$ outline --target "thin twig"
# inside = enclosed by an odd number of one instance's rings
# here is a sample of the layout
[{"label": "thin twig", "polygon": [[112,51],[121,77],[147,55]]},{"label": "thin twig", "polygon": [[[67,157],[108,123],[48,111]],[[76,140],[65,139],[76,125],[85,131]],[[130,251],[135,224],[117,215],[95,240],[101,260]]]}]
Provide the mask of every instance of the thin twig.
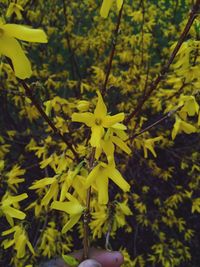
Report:
[{"label": "thin twig", "polygon": [[123,3],[118,16],[116,28],[114,32],[114,36],[112,42],[112,48],[110,54],[109,61],[108,65],[105,79],[104,84],[101,91],[102,95],[105,95],[106,91],[106,89],[110,73],[112,66],[113,59],[115,52],[117,40],[117,37],[119,33],[119,28],[122,16],[123,7],[124,3]]},{"label": "thin twig", "polygon": [[[75,150],[70,142],[69,142],[67,137],[65,136],[67,135],[62,135],[58,128],[54,125],[53,121],[49,118],[45,112],[42,107],[35,98],[32,93],[32,91],[33,91],[25,81],[18,78],[18,80],[23,87],[25,91],[26,95],[31,101],[32,103],[36,108],[40,114],[43,118],[48,124],[54,132],[55,134],[59,136],[72,152],[76,160],[78,161],[79,157],[78,158],[78,154]],[[12,61],[8,58],[6,58],[8,62],[8,63],[11,67],[13,69]]]},{"label": "thin twig", "polygon": [[127,125],[130,121],[142,108],[145,102],[148,100],[152,93],[157,87],[161,80],[163,80],[163,79],[165,75],[169,70],[170,65],[171,65],[174,60],[175,57],[184,41],[196,17],[197,17],[200,6],[200,0],[197,0],[195,5],[193,5],[193,7],[190,13],[190,15],[186,25],[182,33],[181,34],[179,39],[174,49],[171,54],[169,59],[167,63],[161,70],[158,76],[150,86],[149,90],[146,94],[141,100],[134,110],[133,110],[125,120],[125,124]]},{"label": "thin twig", "polygon": [[184,105],[182,105],[177,108],[169,112],[161,118],[155,122],[143,129],[139,132],[130,137],[125,141],[127,141],[131,140],[131,141],[136,138],[136,137],[149,130],[155,126],[159,124],[181,109]]},{"label": "thin twig", "polygon": [[43,109],[37,101],[33,95],[32,92],[31,88],[28,85],[24,80],[19,80],[24,89],[27,96],[31,101],[32,103],[37,109],[40,114],[48,124],[54,132],[54,133],[58,135],[68,147],[72,152],[77,160],[78,160],[78,155],[76,151],[74,149],[72,145],[69,141],[66,136],[62,135],[59,130],[54,124],[50,118],[47,115]]},{"label": "thin twig", "polygon": [[[83,244],[83,258],[84,260],[88,258],[89,254],[89,246],[90,248],[89,239],[89,227],[90,213],[90,209],[91,191],[91,187],[89,187],[87,191],[86,202],[86,208],[84,212],[83,219],[84,227]],[[89,170],[90,172],[93,168],[95,159],[95,148],[93,148],[89,158]]]}]

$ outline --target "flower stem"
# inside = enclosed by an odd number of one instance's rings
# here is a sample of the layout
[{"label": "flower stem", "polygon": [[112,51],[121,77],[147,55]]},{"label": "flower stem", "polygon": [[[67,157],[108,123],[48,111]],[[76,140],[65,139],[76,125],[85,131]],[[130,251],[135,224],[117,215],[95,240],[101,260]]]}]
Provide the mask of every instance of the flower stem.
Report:
[{"label": "flower stem", "polygon": [[[86,202],[86,208],[84,212],[83,218],[84,228],[83,245],[83,258],[84,260],[88,258],[89,254],[89,246],[90,248],[89,239],[89,227],[90,213],[90,209],[91,191],[91,187],[89,187],[87,191]],[[89,160],[89,171],[91,171],[94,165],[95,157],[95,148],[93,148],[90,155]]]}]

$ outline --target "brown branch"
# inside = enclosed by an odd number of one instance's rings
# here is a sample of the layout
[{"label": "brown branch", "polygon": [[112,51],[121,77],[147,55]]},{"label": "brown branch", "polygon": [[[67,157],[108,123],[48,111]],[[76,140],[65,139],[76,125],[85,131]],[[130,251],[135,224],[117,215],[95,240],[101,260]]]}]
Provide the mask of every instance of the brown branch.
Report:
[{"label": "brown branch", "polygon": [[134,139],[138,136],[154,127],[155,126],[159,124],[164,121],[164,120],[168,118],[173,114],[180,110],[184,105],[182,105],[177,108],[169,112],[161,118],[155,122],[143,129],[139,132],[128,138],[126,141],[133,141],[133,139]]},{"label": "brown branch", "polygon": [[[90,247],[89,240],[89,229],[90,211],[90,207],[91,191],[91,187],[89,187],[87,191],[86,202],[86,208],[84,212],[83,219],[84,228],[83,231],[84,231],[83,238],[83,258],[84,260],[88,258],[89,254],[89,245]],[[94,166],[95,156],[95,148],[92,148],[92,151],[89,157],[89,164],[88,168],[90,172],[92,170]]]},{"label": "brown branch", "polygon": [[28,85],[24,80],[19,80],[24,89],[27,96],[31,101],[32,103],[37,109],[40,114],[43,118],[48,124],[54,132],[55,134],[59,136],[72,152],[77,160],[78,160],[78,155],[76,151],[74,149],[72,145],[69,141],[66,136],[61,134],[59,130],[54,124],[50,118],[48,117],[43,109],[37,101],[33,95],[32,92],[31,88]]},{"label": "brown branch", "polygon": [[[47,115],[43,109],[33,95],[32,92],[33,91],[25,81],[18,78],[18,80],[23,87],[25,91],[26,95],[31,101],[32,103],[36,108],[40,114],[47,123],[51,128],[57,136],[59,136],[72,152],[76,160],[78,161],[79,157],[78,158],[78,154],[75,150],[72,145],[68,140],[66,136],[67,135],[62,135],[59,130],[54,124],[50,118]],[[11,60],[8,58],[6,58],[8,63],[13,70],[13,65]]]},{"label": "brown branch", "polygon": [[145,102],[148,100],[152,93],[157,87],[161,80],[163,80],[163,79],[165,75],[169,70],[170,66],[184,41],[196,17],[197,17],[200,6],[200,0],[197,0],[195,4],[196,5],[193,5],[189,18],[185,27],[179,38],[178,42],[175,47],[171,54],[169,59],[167,63],[161,70],[158,76],[150,86],[149,90],[141,100],[136,107],[128,116],[125,120],[125,124],[128,124],[133,117],[141,110]]},{"label": "brown branch", "polygon": [[123,7],[124,3],[123,3],[118,16],[116,28],[114,32],[114,36],[112,42],[112,48],[110,54],[108,66],[107,68],[105,80],[101,91],[102,95],[105,95],[106,91],[106,87],[108,82],[109,77],[112,66],[113,58],[115,53],[117,41],[117,37],[119,33],[119,28],[122,16]]}]

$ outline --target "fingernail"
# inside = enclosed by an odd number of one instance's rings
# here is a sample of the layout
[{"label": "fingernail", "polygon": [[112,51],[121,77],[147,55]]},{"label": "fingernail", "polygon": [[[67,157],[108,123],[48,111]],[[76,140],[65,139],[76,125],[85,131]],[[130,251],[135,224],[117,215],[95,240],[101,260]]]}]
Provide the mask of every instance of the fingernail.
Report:
[{"label": "fingernail", "polygon": [[79,264],[78,267],[102,267],[102,265],[98,262],[97,261],[92,259],[87,259],[89,260],[86,260]]}]

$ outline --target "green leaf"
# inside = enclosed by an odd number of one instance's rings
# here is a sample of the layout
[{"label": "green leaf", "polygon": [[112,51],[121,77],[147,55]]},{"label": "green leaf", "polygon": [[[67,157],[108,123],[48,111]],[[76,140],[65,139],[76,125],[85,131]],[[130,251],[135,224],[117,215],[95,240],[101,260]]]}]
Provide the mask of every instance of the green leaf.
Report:
[{"label": "green leaf", "polygon": [[72,256],[68,255],[62,255],[62,257],[65,262],[66,263],[70,266],[78,266],[79,262],[77,259]]}]

